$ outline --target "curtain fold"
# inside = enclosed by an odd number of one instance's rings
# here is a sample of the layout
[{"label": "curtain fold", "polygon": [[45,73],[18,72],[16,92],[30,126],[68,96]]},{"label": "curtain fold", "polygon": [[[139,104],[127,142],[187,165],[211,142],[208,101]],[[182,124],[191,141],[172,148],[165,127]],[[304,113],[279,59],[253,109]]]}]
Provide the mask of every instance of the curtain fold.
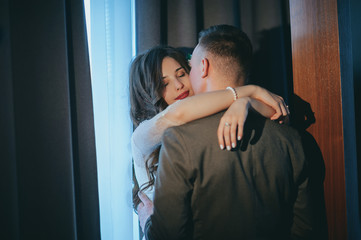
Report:
[{"label": "curtain fold", "polygon": [[75,184],[75,190],[77,226],[78,239],[100,239],[99,206],[98,195],[96,154],[93,110],[92,91],[86,30],[84,4],[83,0],[66,0],[67,32],[68,60],[70,72],[69,76],[70,88],[73,146]]},{"label": "curtain fold", "polygon": [[0,235],[0,239],[19,239],[18,197],[17,192],[16,156],[15,139],[14,114],[13,107],[13,89],[11,80],[12,76],[11,70],[10,43],[10,38],[9,34],[10,29],[9,18],[9,5],[8,0],[0,0],[0,85],[1,83],[0,92],[0,159],[0,188],[2,193],[0,199],[0,210],[1,214],[0,223],[1,228]]},{"label": "curtain fold", "polygon": [[8,208],[5,215],[1,216],[5,221],[11,218],[13,226],[8,231],[0,233],[1,239],[100,239],[96,160],[90,77],[84,20],[83,0],[57,0],[37,1],[15,0],[10,1],[2,0],[1,17],[1,47],[5,54],[1,56],[1,61],[7,64],[1,68],[1,91],[6,92],[0,114],[7,117],[1,123],[1,128],[6,130],[6,135],[1,134],[1,141],[7,142],[7,151],[1,151],[1,164],[9,170],[4,180],[10,193],[7,197]]}]

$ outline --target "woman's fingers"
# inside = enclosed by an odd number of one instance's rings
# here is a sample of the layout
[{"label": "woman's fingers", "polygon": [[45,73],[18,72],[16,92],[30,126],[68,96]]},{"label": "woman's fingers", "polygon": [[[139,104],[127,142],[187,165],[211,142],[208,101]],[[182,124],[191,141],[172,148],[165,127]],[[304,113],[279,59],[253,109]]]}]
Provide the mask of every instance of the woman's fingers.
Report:
[{"label": "woman's fingers", "polygon": [[279,102],[273,107],[276,112],[271,118],[271,120],[275,120],[280,118],[283,114],[282,109],[282,103],[279,103]]},{"label": "woman's fingers", "polygon": [[[271,118],[271,120],[275,120],[284,118],[285,117],[290,114],[289,108],[288,107],[284,101],[285,100],[281,97],[277,95],[274,95],[277,103],[274,108],[276,112]],[[283,122],[282,120],[279,122]]]},{"label": "woman's fingers", "polygon": [[287,116],[289,113],[288,107],[284,101],[282,97],[279,97],[281,102],[280,104],[282,111],[282,116]]},{"label": "woman's fingers", "polygon": [[231,142],[230,138],[231,126],[231,122],[229,122],[225,121],[224,126],[223,137],[224,135],[225,145],[227,150],[231,150]]},{"label": "woman's fingers", "polygon": [[287,115],[287,111],[285,106],[281,103],[280,105],[281,111],[281,116],[279,117],[283,117]]},{"label": "woman's fingers", "polygon": [[276,114],[275,114],[277,117],[278,119],[281,115],[282,117],[283,112],[282,114],[282,108],[280,103],[278,102],[277,101],[276,106],[275,111],[276,109]]},{"label": "woman's fingers", "polygon": [[259,88],[258,96],[255,98],[263,102],[268,105],[274,109],[276,113],[270,118],[273,120],[278,119],[282,114],[282,109],[280,105],[280,104],[283,100],[282,97],[279,96],[268,91],[268,90],[261,88]]},{"label": "woman's fingers", "polygon": [[138,195],[140,199],[144,205],[151,205],[152,203],[152,202],[145,193],[141,192],[138,192]]},{"label": "woman's fingers", "polygon": [[271,118],[273,120],[279,119],[282,116],[286,116],[290,114],[289,110],[283,98],[263,88],[259,87],[255,97],[257,99],[272,107],[276,112]]},{"label": "woman's fingers", "polygon": [[248,109],[250,105],[250,98],[241,98],[237,100],[230,106],[221,119],[218,128],[217,135],[219,144],[221,149],[227,148],[225,149],[229,150],[237,146],[237,140],[241,139],[243,134],[243,130],[244,124],[248,114]]},{"label": "woman's fingers", "polygon": [[238,122],[238,127],[237,140],[241,140],[243,136],[243,132],[244,124],[247,118],[248,114],[248,108],[247,111],[244,112],[244,117],[239,119]]},{"label": "woman's fingers", "polygon": [[[236,147],[237,145],[237,139],[242,136],[242,132],[237,132],[237,129],[239,129],[239,125],[237,119],[238,118],[231,118],[233,119],[221,121],[218,131],[218,139],[221,149],[226,148],[227,150],[231,150],[231,149]],[[244,121],[242,120],[241,119],[242,126]]]},{"label": "woman's fingers", "polygon": [[283,105],[285,109],[286,113],[285,117],[286,116],[290,114],[289,106],[284,102],[283,101]]},{"label": "woman's fingers", "polygon": [[276,111],[275,113],[271,118],[271,120],[275,120],[280,118],[281,117],[283,113],[282,114],[282,109],[279,103],[277,103],[277,104],[273,106],[274,110]]},{"label": "woman's fingers", "polygon": [[224,135],[223,137],[224,122],[223,118],[222,118],[218,127],[217,135],[220,148],[223,150],[225,145],[224,144]]},{"label": "woman's fingers", "polygon": [[222,118],[219,125],[217,133],[218,141],[221,149],[227,148],[225,149],[230,150],[231,150],[232,146],[234,148],[237,144],[236,136],[237,126],[237,122],[230,119],[226,120],[224,119],[226,118]]},{"label": "woman's fingers", "polygon": [[234,148],[236,147],[237,143],[237,119],[233,119],[233,120],[230,127],[230,137],[231,147]]}]

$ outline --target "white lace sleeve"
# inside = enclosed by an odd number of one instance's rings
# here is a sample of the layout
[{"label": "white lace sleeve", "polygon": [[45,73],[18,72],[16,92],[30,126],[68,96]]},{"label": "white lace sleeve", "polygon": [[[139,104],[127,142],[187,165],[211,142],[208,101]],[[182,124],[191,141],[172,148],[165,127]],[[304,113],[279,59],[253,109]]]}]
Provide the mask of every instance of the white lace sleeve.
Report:
[{"label": "white lace sleeve", "polygon": [[[165,117],[166,109],[164,111],[158,114],[150,120],[143,121],[134,131],[131,138],[132,152],[134,162],[134,166],[136,178],[140,188],[145,182],[146,184],[149,180],[147,173],[145,164],[150,155],[161,143],[161,139],[163,134],[166,129],[173,126],[177,126],[183,124],[180,122],[175,122],[170,120]],[[145,192],[150,199],[153,200],[153,189],[149,189]]]}]

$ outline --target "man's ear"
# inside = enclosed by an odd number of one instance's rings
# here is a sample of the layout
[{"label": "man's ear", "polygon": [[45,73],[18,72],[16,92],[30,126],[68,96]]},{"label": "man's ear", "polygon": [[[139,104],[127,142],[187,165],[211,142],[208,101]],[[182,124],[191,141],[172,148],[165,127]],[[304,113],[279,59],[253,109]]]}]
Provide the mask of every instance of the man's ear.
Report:
[{"label": "man's ear", "polygon": [[209,60],[206,58],[202,58],[201,62],[202,66],[201,73],[201,77],[204,78],[208,76],[209,66]]}]

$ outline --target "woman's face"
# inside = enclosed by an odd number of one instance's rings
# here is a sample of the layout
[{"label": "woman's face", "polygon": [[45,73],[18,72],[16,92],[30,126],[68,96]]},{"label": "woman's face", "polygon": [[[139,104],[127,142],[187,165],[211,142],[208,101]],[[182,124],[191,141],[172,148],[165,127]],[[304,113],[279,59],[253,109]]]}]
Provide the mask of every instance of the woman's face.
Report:
[{"label": "woman's face", "polygon": [[190,83],[189,76],[184,69],[177,61],[169,57],[163,58],[162,67],[163,79],[165,86],[164,92],[163,93],[163,97],[167,104],[169,105],[175,102],[175,101],[183,99],[194,94],[193,90]]}]

